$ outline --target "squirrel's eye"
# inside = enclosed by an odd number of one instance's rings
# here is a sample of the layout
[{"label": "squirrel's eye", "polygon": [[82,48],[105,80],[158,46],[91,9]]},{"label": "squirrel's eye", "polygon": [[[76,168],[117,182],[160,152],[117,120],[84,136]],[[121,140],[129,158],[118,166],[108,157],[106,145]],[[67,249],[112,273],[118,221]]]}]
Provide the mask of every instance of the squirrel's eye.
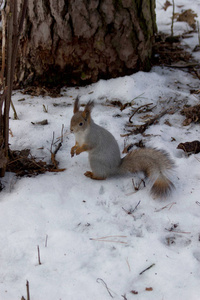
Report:
[{"label": "squirrel's eye", "polygon": [[84,124],[81,122],[80,121],[79,126],[82,126]]}]

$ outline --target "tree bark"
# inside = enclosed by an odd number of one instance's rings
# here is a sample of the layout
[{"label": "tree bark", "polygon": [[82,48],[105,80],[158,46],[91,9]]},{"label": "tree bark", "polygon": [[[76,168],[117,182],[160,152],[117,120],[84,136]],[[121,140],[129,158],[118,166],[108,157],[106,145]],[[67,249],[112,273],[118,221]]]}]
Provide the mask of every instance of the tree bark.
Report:
[{"label": "tree bark", "polygon": [[17,72],[18,83],[24,86],[31,84],[39,84],[55,86],[58,85],[80,85],[95,82],[101,78],[107,79],[119,76],[127,75],[139,70],[149,71],[151,64],[152,47],[154,42],[154,35],[156,31],[155,0],[53,0],[29,0],[27,17],[23,35],[20,44]]},{"label": "tree bark", "polygon": [[[15,64],[17,55],[18,44],[24,20],[27,7],[27,0],[23,0],[21,4],[22,10],[17,11],[17,7],[18,3],[17,0],[7,0],[5,4],[4,10],[2,14],[3,18],[2,19],[2,64],[0,74],[0,177],[3,177],[5,175],[6,167],[8,162],[9,142],[9,117],[10,105],[12,105],[14,110],[15,118],[17,115],[11,100],[12,91],[15,68]],[[0,183],[0,191],[1,189],[1,181]],[[6,73],[5,70],[5,64],[6,66]]]}]

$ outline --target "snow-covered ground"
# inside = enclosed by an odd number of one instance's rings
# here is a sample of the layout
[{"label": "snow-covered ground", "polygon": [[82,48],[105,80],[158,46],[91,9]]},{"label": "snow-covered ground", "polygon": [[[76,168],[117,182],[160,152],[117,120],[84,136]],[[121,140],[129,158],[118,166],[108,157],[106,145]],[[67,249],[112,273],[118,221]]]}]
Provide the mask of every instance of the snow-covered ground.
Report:
[{"label": "snow-covered ground", "polygon": [[[168,300],[200,300],[200,154],[188,156],[176,148],[179,143],[200,139],[200,129],[199,124],[182,125],[184,118],[177,109],[174,114],[163,116],[159,122],[145,131],[145,137],[138,135],[125,138],[119,135],[126,133],[125,127],[131,112],[130,108],[120,111],[118,107],[107,106],[109,100],[119,100],[124,103],[135,99],[134,108],[150,102],[155,104],[154,114],[169,107],[180,108],[186,103],[192,105],[199,104],[199,95],[190,94],[190,89],[199,89],[199,81],[184,70],[155,67],[148,73],[140,72],[126,77],[99,82],[87,87],[63,89],[63,97],[59,98],[23,96],[20,92],[14,92],[13,99],[20,120],[13,120],[13,114],[11,110],[10,128],[12,133],[10,137],[11,150],[30,148],[32,154],[48,162],[50,158],[50,151],[53,133],[60,138],[62,125],[64,124],[64,143],[57,155],[60,167],[67,170],[59,173],[48,173],[34,177],[17,179],[13,174],[7,174],[3,180],[5,187],[0,194],[0,300],[9,300],[26,298],[26,281],[29,280],[30,300],[103,300],[107,299]],[[154,199],[149,195],[149,185],[135,193],[131,178],[112,178],[105,181],[92,181],[82,174],[90,168],[86,153],[70,158],[70,150],[74,143],[74,136],[68,131],[73,108],[71,104],[78,94],[82,103],[95,99],[93,114],[94,121],[112,132],[119,144],[121,150],[130,143],[134,143],[142,139],[146,145],[167,150],[176,163],[176,170],[172,177],[177,190],[166,200]],[[158,29],[170,33],[172,6],[165,11],[161,8],[165,1],[159,0],[157,4]],[[175,0],[176,10],[192,8],[197,14],[200,8],[200,0]],[[198,42],[197,33],[191,38],[183,41],[193,49]],[[175,22],[175,33],[188,30],[188,24]],[[134,115],[134,123],[140,124],[144,122],[142,114]],[[48,125],[42,126],[31,124],[48,118]],[[38,261],[38,245],[40,252],[41,265]],[[132,214],[126,213],[137,206]],[[43,104],[49,112],[44,113]]]}]

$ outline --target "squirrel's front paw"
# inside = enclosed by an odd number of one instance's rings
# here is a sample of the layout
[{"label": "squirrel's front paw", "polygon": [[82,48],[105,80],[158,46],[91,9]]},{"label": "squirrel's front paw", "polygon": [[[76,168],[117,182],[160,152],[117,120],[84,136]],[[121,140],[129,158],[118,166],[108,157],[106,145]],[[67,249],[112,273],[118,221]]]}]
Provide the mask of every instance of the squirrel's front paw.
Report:
[{"label": "squirrel's front paw", "polygon": [[90,171],[86,171],[84,174],[86,177],[93,178],[93,173]]},{"label": "squirrel's front paw", "polygon": [[76,155],[78,155],[83,152],[81,148],[79,147],[75,149],[77,150],[75,151]]},{"label": "squirrel's front paw", "polygon": [[88,171],[84,173],[85,176],[95,180],[104,180],[107,178],[103,177],[96,176],[92,173],[94,172]]},{"label": "squirrel's front paw", "polygon": [[75,145],[74,147],[71,148],[71,152],[69,153],[71,153],[71,157],[73,157],[75,153],[76,149]]}]

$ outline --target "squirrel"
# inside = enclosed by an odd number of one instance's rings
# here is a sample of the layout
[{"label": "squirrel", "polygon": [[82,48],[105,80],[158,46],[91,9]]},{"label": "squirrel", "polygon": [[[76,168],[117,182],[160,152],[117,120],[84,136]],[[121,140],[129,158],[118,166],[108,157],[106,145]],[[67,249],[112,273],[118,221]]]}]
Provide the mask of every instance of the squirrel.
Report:
[{"label": "squirrel", "polygon": [[113,135],[104,128],[96,124],[91,117],[91,112],[94,105],[94,101],[89,101],[86,105],[84,111],[80,110],[79,98],[77,97],[74,104],[73,113],[74,113],[71,119],[70,129],[73,134],[74,132],[76,144],[71,149],[71,157],[78,155],[86,150],[89,155],[89,160],[92,171],[85,172],[84,175],[92,179],[99,180],[103,180],[111,176],[131,173],[144,172],[145,177],[149,178],[152,183],[151,192],[152,196],[162,198],[167,196],[171,192],[174,187],[174,185],[169,179],[165,173],[168,171],[173,169],[174,164],[165,151],[152,148],[142,148],[131,151],[125,157],[121,158],[119,147],[117,142]]}]

